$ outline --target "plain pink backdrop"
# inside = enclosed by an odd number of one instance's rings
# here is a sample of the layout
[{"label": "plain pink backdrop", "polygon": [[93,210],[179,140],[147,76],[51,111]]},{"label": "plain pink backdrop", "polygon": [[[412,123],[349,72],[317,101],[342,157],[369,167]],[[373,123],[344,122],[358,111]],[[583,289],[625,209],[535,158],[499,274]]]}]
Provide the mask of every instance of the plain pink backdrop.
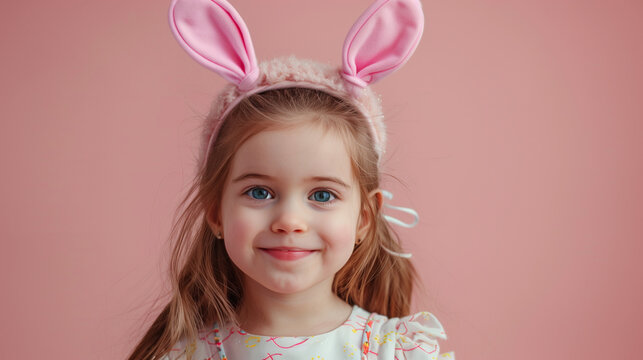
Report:
[{"label": "plain pink backdrop", "polygon": [[[437,314],[449,337],[442,349],[455,351],[458,359],[496,360],[636,358],[643,330],[643,22],[643,4],[639,1],[461,1],[423,1],[427,24],[420,47],[404,68],[374,86],[383,96],[390,138],[384,170],[404,182],[386,176],[385,187],[395,193],[394,204],[417,208],[422,218],[415,230],[399,230],[406,248],[413,252],[426,289],[414,306]],[[0,359],[123,359],[149,322],[148,313],[163,289],[168,247],[167,237],[175,208],[194,172],[200,119],[224,81],[189,58],[172,37],[166,19],[169,1],[61,1],[15,1],[4,5],[0,32],[2,51],[0,74],[0,163],[2,167],[0,248]],[[342,41],[349,27],[371,1],[270,1],[233,1],[248,23],[260,59],[292,54],[339,64]]]}]

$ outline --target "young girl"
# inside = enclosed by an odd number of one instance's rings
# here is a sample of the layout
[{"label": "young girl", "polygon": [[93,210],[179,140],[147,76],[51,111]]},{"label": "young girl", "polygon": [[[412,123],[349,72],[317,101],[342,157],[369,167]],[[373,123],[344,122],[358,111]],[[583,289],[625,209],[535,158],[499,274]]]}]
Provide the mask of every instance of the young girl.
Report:
[{"label": "young girl", "polygon": [[447,339],[441,324],[428,312],[409,315],[415,269],[393,235],[386,220],[397,221],[382,214],[384,192],[379,189],[380,175],[379,166],[385,143],[380,102],[367,85],[400,67],[414,51],[424,27],[419,0],[379,0],[368,9],[351,29],[344,45],[342,69],[289,57],[257,64],[248,30],[238,13],[224,0],[173,0],[170,9],[170,25],[178,41],[193,58],[232,82],[220,95],[205,122],[200,170],[183,205],[187,204],[174,229],[177,240],[171,259],[172,297],[133,352],[129,359],[425,359],[452,358],[451,354],[439,355],[438,339]]}]

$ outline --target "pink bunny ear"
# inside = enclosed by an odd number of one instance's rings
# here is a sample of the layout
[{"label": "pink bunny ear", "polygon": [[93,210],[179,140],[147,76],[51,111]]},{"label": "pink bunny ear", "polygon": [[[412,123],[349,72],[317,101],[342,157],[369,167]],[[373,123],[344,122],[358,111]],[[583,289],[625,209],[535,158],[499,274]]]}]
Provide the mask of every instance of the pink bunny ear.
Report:
[{"label": "pink bunny ear", "polygon": [[196,61],[217,73],[229,81],[237,85],[242,92],[252,89],[259,77],[259,71],[249,32],[242,18],[232,6],[225,0],[173,0],[170,6],[169,15],[170,26],[174,35],[179,43]]},{"label": "pink bunny ear", "polygon": [[361,89],[401,67],[411,56],[418,44],[423,31],[424,20],[420,0],[376,0],[361,16],[349,31],[343,47],[343,78]]}]

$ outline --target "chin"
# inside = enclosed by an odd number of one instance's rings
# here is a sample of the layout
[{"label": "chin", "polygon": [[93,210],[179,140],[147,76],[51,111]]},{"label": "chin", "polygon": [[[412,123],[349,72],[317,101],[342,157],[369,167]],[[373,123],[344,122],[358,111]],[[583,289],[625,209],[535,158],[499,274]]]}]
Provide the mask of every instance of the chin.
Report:
[{"label": "chin", "polygon": [[266,288],[276,293],[283,294],[283,295],[294,294],[304,291],[312,287],[312,285],[308,284],[304,284],[299,281],[294,280],[290,279],[283,280],[278,280],[274,281],[269,285],[272,285]]},{"label": "chin", "polygon": [[266,289],[274,293],[284,295],[290,295],[310,291],[308,290],[319,291],[324,294],[326,291],[325,287],[327,286],[327,291],[332,291],[332,281],[333,277],[329,279],[310,279],[288,276],[276,277],[268,279],[264,279],[264,281],[255,281]]}]

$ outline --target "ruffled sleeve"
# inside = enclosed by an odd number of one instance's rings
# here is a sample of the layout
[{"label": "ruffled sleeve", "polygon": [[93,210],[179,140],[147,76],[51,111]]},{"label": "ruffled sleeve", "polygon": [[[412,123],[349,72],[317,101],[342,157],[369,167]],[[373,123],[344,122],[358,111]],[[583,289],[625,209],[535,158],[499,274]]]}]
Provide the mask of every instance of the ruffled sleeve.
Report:
[{"label": "ruffled sleeve", "polygon": [[441,360],[454,360],[453,353],[440,354],[440,349],[438,341],[447,339],[444,329],[436,317],[428,312],[422,312],[401,318],[389,318],[377,314],[373,318],[372,333],[370,337],[367,359],[374,359]]}]

